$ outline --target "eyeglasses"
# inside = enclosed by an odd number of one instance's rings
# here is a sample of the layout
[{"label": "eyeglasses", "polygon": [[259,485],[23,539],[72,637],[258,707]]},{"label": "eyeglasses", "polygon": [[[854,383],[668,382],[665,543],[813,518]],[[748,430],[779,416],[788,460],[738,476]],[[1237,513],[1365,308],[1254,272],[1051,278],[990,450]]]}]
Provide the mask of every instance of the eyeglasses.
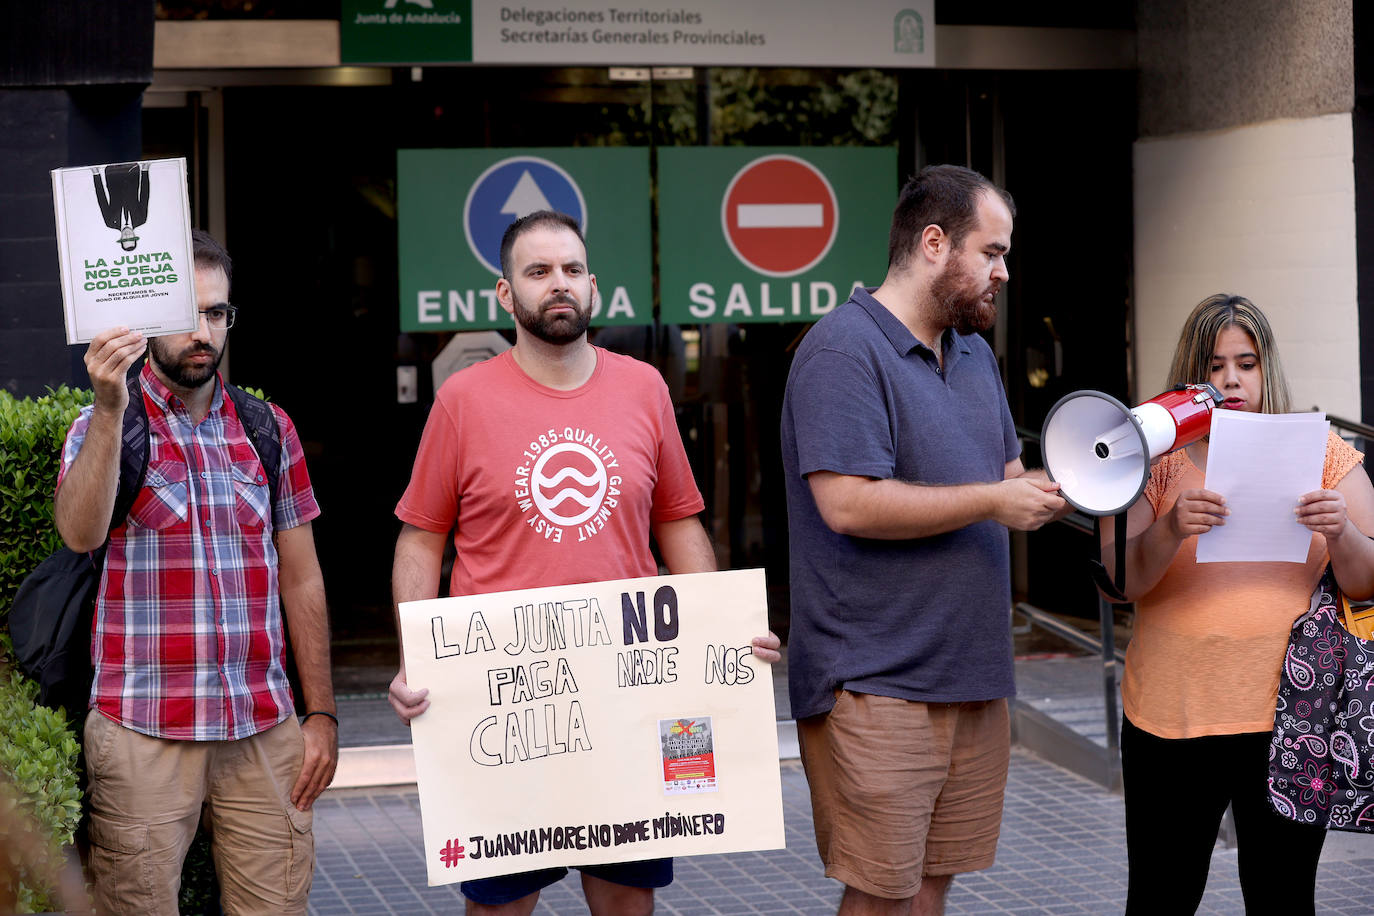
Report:
[{"label": "eyeglasses", "polygon": [[235,306],[227,305],[198,310],[199,314],[204,317],[210,328],[219,330],[231,328],[234,324],[237,311]]}]

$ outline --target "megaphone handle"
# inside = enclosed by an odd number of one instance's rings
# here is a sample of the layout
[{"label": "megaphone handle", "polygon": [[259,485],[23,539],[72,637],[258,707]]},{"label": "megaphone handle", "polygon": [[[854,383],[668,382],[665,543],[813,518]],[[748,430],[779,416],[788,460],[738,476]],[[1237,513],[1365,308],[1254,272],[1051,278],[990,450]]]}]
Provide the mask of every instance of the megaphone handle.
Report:
[{"label": "megaphone handle", "polygon": [[[1127,532],[1127,511],[1122,511],[1114,516],[1114,540],[1115,571],[1114,578],[1108,575],[1104,564],[1097,560],[1090,560],[1090,570],[1096,586],[1115,603],[1129,603],[1124,591],[1126,562],[1125,555]],[[1094,517],[1095,534],[1100,545],[1100,517]]]}]

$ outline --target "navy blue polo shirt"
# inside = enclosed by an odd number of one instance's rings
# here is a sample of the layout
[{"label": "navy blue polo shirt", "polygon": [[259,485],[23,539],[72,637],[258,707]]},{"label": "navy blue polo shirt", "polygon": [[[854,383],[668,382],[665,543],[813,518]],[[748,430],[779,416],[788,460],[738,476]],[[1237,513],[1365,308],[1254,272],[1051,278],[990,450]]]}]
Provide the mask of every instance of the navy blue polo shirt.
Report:
[{"label": "navy blue polo shirt", "polygon": [[935,355],[867,291],[856,289],[850,300],[819,321],[803,339],[788,376],[781,430],[789,517],[792,614],[788,662],[792,713],[797,719],[830,711],[835,688],[926,702],[970,702],[1011,696],[1014,692],[1010,621],[1008,529],[992,520],[931,537],[907,540],[877,540],[837,534],[823,522],[804,475],[816,471],[937,485],[1000,481],[1020,450],[994,355],[982,337],[945,332],[943,372]]}]

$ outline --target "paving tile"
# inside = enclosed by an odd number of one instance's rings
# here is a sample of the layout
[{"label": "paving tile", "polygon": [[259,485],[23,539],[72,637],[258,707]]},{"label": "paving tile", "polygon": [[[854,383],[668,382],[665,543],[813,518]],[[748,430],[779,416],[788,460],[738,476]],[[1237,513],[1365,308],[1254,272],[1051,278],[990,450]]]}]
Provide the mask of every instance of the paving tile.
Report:
[{"label": "paving tile", "polygon": [[[992,916],[1009,913],[1043,916],[1120,913],[1127,883],[1121,796],[1014,748],[997,860],[991,870],[955,879],[947,905],[948,916]],[[309,912],[318,916],[378,914],[388,916],[462,912],[462,900],[456,885],[427,888],[417,796],[412,786],[330,791],[316,805],[317,865]],[[669,916],[744,916],[749,913],[824,916],[834,913],[842,887],[824,876],[814,847],[809,796],[801,766],[795,761],[781,762],[787,849],[678,859],[676,883],[658,894],[658,911]],[[1367,888],[1374,885],[1374,837],[1369,838],[1371,855],[1323,863],[1318,874],[1318,914],[1370,913]],[[1226,916],[1244,913],[1233,850],[1217,848],[1199,913]],[[586,913],[579,880],[573,876],[546,890],[535,913],[546,916]]]}]

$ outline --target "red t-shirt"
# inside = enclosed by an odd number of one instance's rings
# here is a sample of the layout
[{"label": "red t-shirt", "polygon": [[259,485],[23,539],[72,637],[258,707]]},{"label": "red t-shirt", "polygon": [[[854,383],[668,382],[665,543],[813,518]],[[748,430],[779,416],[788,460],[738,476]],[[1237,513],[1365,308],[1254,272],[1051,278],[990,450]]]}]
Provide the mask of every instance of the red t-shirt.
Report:
[{"label": "red t-shirt", "polygon": [[400,520],[433,533],[455,530],[456,559],[451,575],[451,594],[460,595],[656,575],[658,570],[649,548],[650,524],[693,516],[705,507],[685,455],[666,386],[655,369],[637,360],[596,348],[597,365],[590,379],[576,390],[560,391],[536,383],[517,366],[510,351],[456,373],[440,389],[425,428],[408,488],[395,509]]}]

